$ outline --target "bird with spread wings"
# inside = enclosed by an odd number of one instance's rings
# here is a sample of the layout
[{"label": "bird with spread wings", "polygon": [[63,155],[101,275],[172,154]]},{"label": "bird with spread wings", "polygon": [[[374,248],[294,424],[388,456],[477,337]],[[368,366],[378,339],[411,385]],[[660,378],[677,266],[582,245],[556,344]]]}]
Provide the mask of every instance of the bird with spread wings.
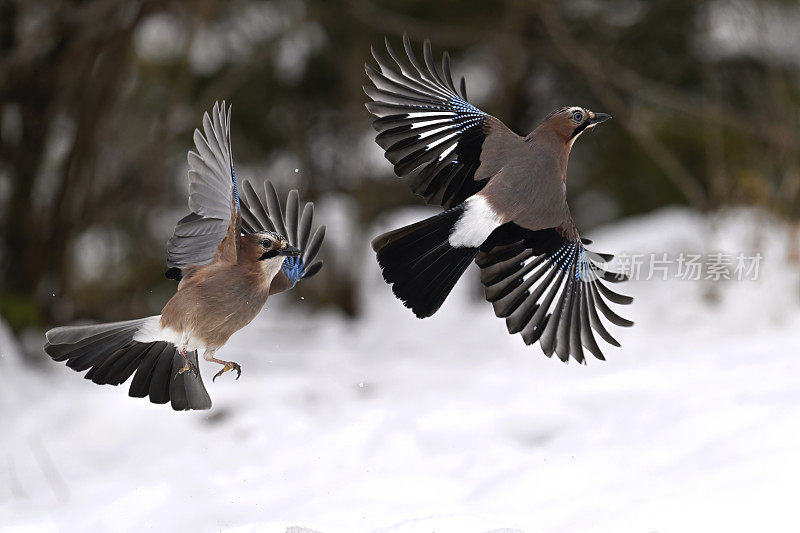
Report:
[{"label": "bird with spread wings", "polygon": [[443,213],[382,235],[371,242],[384,277],[396,296],[420,318],[432,316],[439,308],[465,270],[473,261],[478,265],[486,296],[498,317],[505,318],[509,333],[520,333],[526,345],[538,341],[545,355],[585,362],[584,347],[598,359],[605,359],[593,334],[616,346],[620,345],[604,326],[601,316],[617,326],[628,327],[633,323],[621,317],[605,303],[630,304],[632,298],[614,292],[603,282],[620,282],[627,277],[606,270],[603,265],[613,257],[588,251],[575,226],[566,200],[566,168],[572,144],[580,135],[611,117],[579,106],[556,108],[525,138],[514,133],[499,120],[468,102],[464,77],[456,87],[451,73],[449,56],[445,52],[439,68],[434,59],[429,40],[424,43],[422,62],[416,57],[408,37],[404,36],[405,59],[385,40],[389,60],[371,49],[378,68],[366,64],[366,73],[374,85],[363,88],[372,101],[365,105],[375,118],[376,139],[399,177],[408,177],[413,192],[445,208]]},{"label": "bird with spread wings", "polygon": [[322,261],[315,260],[325,235],[324,225],[313,231],[313,204],[306,202],[301,212],[298,191],[289,192],[284,212],[273,184],[266,180],[260,193],[245,179],[242,188],[245,196],[240,197],[230,144],[230,109],[224,102],[203,116],[203,131],[194,130],[195,152],[189,152],[189,214],[178,222],[167,246],[167,277],[179,281],[177,291],[164,307],[160,315],[127,321],[95,325],[58,327],[47,332],[45,350],[55,361],[66,361],[67,366],[77,371],[87,371],[85,377],[96,383],[118,385],[133,377],[129,391],[131,397],[149,397],[152,403],[170,403],[175,410],[208,409],[212,405],[198,369],[198,350],[203,350],[203,359],[223,366],[213,379],[233,369],[239,378],[242,369],[238,363],[216,358],[216,353],[234,333],[252,321],[271,295],[290,289],[301,279],[312,277],[322,266]]}]

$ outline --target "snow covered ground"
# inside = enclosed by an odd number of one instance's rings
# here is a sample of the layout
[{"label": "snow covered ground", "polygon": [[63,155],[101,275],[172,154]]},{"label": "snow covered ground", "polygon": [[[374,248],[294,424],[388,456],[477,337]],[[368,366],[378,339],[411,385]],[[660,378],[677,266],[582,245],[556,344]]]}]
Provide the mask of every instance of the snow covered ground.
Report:
[{"label": "snow covered ground", "polygon": [[436,317],[420,322],[391,297],[364,245],[366,318],[353,322],[331,313],[305,314],[300,301],[289,315],[275,310],[298,298],[291,293],[274,299],[251,326],[233,337],[223,354],[242,363],[245,372],[237,382],[228,376],[207,385],[215,406],[210,412],[182,413],[126,396],[126,389],[93,385],[62,365],[51,364],[46,374],[23,368],[0,331],[5,356],[0,361],[0,530],[38,531],[183,530],[201,531],[455,533],[785,531],[795,527],[800,459],[800,277],[786,262],[787,229],[756,212],[736,211],[717,217],[717,237],[703,241],[709,222],[685,210],[670,209],[591,233],[598,251],[760,250],[764,256],[760,281],[720,282],[717,304],[707,304],[708,283],[673,280],[631,282],[617,288],[638,298],[620,313],[638,322],[632,330],[613,329],[624,348],[606,348],[607,363],[593,360],[586,366],[546,359],[537,346],[527,347],[494,316],[490,305],[475,300],[474,276],[462,282]]}]

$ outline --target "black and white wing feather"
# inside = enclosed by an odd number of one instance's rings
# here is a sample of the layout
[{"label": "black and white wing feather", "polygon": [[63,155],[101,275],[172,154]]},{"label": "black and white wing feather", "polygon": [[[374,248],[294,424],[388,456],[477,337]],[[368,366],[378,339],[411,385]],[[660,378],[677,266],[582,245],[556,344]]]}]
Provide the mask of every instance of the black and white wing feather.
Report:
[{"label": "black and white wing feather", "polygon": [[265,180],[259,194],[247,179],[243,181],[243,196],[241,200],[242,230],[245,234],[267,230],[276,232],[286,237],[291,245],[301,250],[299,257],[287,257],[272,283],[270,293],[274,294],[291,288],[301,279],[313,277],[322,267],[323,260],[315,260],[324,239],[326,226],[319,226],[312,233],[313,225],[314,206],[312,202],[306,202],[301,210],[298,190],[289,191],[284,212],[281,207],[280,201],[272,181]]},{"label": "black and white wing feather", "polygon": [[[197,128],[194,133],[194,141],[197,152],[190,151],[188,155],[189,171],[189,207],[192,212],[177,223],[173,235],[168,242],[167,277],[180,279],[180,270],[191,265],[203,265],[211,262],[218,253],[235,259],[239,201],[230,143],[230,108],[223,103],[214,105],[211,116],[207,112],[203,118],[203,133]],[[234,236],[226,240],[227,235]]]},{"label": "black and white wing feather", "polygon": [[375,140],[385,151],[386,158],[394,164],[394,171],[399,177],[412,176],[411,189],[429,202],[436,202],[447,208],[457,205],[481,189],[488,180],[475,181],[475,173],[480,163],[481,146],[485,138],[483,127],[487,114],[473,106],[467,100],[465,82],[462,77],[459,90],[453,82],[448,53],[443,55],[440,71],[434,63],[430,41],[424,42],[424,65],[416,58],[407,35],[402,39],[410,66],[405,63],[392,48],[387,39],[385,44],[392,61],[384,58],[371,49],[379,69],[366,65],[366,73],[375,85],[364,87],[365,92],[373,101],[366,104],[367,109],[377,117],[372,126],[379,132]]},{"label": "black and white wing feather", "polygon": [[590,252],[583,246],[591,241],[578,238],[566,238],[556,229],[530,231],[513,224],[508,224],[497,230],[475,258],[479,267],[487,301],[492,303],[496,316],[505,318],[509,333],[520,333],[525,343],[529,345],[538,340],[543,351],[549,358],[554,353],[565,363],[571,355],[577,362],[584,362],[584,347],[598,359],[605,359],[594,337],[594,331],[607,342],[615,346],[620,346],[619,342],[611,336],[600,319],[600,314],[616,326],[629,327],[634,323],[617,315],[607,304],[606,300],[618,304],[630,304],[633,299],[610,290],[604,283],[624,281],[626,276],[606,271],[600,266],[614,256]]}]

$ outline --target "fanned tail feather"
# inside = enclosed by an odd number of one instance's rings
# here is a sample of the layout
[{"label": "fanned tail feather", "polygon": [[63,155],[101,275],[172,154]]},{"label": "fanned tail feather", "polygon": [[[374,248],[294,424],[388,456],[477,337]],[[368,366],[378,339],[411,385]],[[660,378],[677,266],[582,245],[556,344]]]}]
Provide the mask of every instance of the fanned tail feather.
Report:
[{"label": "fanned tail feather", "polygon": [[[140,342],[133,339],[150,318],[87,326],[71,326],[55,328],[46,333],[45,351],[54,361],[66,361],[67,366],[77,371],[89,370],[84,377],[98,384],[120,385],[134,375],[128,394],[133,397],[149,397],[151,402],[161,404],[170,402],[174,410],[210,409],[211,401],[200,376],[189,372],[177,373],[184,365],[184,360],[172,343],[163,341]],[[197,351],[186,353],[190,361],[197,367]]]},{"label": "fanned tail feather", "polygon": [[437,311],[451,291],[455,284],[478,253],[478,248],[460,247],[452,247],[448,240],[453,227],[463,212],[463,206],[458,206],[442,213],[411,225],[386,233],[373,240],[372,246],[375,251],[386,282],[392,284],[392,289],[395,295],[420,318],[431,316]]}]

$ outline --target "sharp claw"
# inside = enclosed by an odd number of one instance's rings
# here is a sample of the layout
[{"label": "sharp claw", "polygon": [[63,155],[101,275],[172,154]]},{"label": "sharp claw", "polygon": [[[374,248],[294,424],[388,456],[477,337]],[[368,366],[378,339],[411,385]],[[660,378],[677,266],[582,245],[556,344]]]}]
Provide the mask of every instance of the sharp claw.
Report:
[{"label": "sharp claw", "polygon": [[241,375],[241,367],[238,363],[232,362],[227,362],[223,368],[211,379],[213,383],[216,379],[216,378],[220,376],[226,372],[230,370],[237,370],[237,375],[236,379],[238,380]]},{"label": "sharp claw", "polygon": [[193,375],[198,376],[199,372],[196,366],[187,360],[185,363],[184,367],[178,370],[178,374],[182,374],[186,372],[186,371],[190,371]]}]

